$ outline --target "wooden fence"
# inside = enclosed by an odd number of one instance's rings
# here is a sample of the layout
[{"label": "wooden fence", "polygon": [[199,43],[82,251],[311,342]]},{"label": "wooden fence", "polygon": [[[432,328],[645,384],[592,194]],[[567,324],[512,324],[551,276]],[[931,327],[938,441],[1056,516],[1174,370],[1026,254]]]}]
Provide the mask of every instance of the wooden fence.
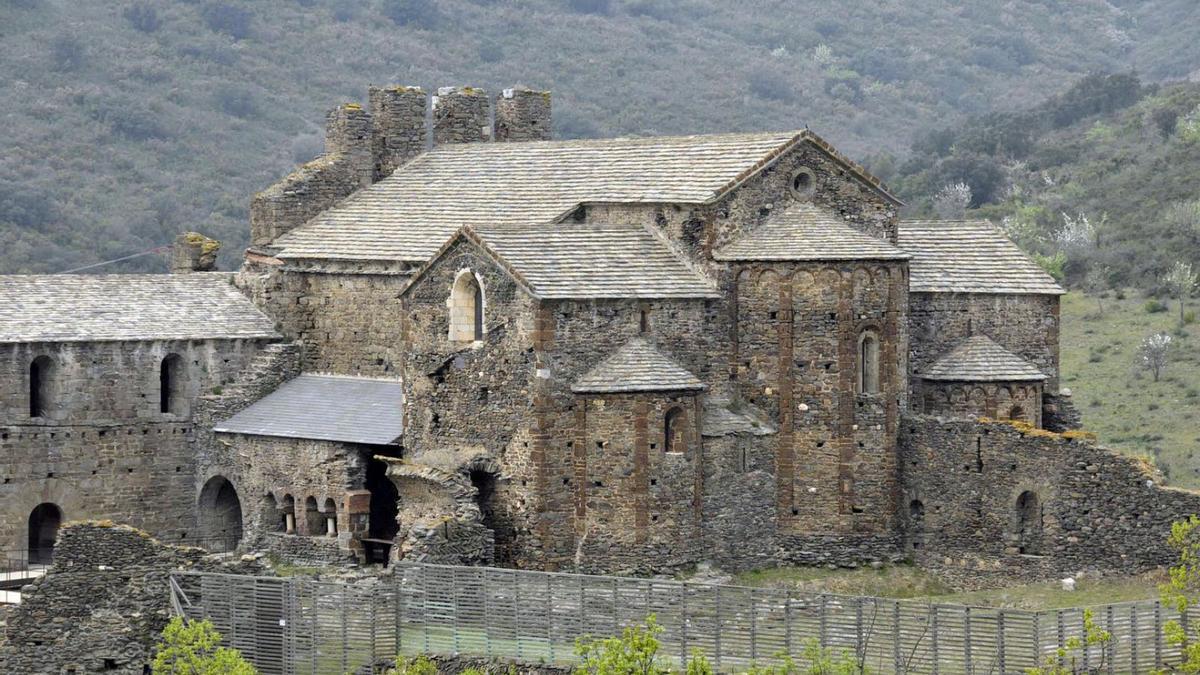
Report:
[{"label": "wooden fence", "polygon": [[[265,673],[353,673],[400,654],[462,655],[568,665],[575,661],[575,640],[582,636],[611,636],[653,614],[664,630],[661,636],[663,663],[680,669],[692,653],[703,653],[719,672],[735,672],[776,661],[781,654],[799,655],[813,641],[827,649],[848,653],[872,673],[1019,673],[1042,662],[1073,636],[1082,636],[1084,608],[1041,611],[983,608],[918,601],[799,593],[786,590],[710,585],[666,580],[399,563],[392,576],[351,583],[180,572],[172,576],[172,603],[180,614],[211,619],[231,646],[238,648]],[[1155,601],[1144,601],[1091,607],[1096,623],[1114,636],[1106,648],[1092,648],[1081,656],[1088,672],[1143,673],[1178,660],[1178,650],[1163,641],[1163,623],[1177,616]]]}]

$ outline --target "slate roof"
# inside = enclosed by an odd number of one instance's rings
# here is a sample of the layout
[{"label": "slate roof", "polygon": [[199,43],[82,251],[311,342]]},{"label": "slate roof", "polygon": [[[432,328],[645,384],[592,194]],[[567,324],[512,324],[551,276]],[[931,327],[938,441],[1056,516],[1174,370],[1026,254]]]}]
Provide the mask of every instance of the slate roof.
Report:
[{"label": "slate roof", "polygon": [[1047,273],[1022,251],[995,226],[985,221],[948,221],[910,220],[899,223],[899,247],[913,255],[910,265],[910,290],[914,292],[950,292],[1004,294],[1061,294],[1065,292]]},{"label": "slate roof", "polygon": [[[482,235],[467,227],[443,246],[444,251],[461,237],[471,239],[487,251],[536,297],[546,299],[664,298],[719,298],[715,283],[675,254],[661,238],[641,225],[576,224],[568,229],[543,225],[492,231]],[[428,265],[414,275],[407,288],[411,288],[427,269]]]},{"label": "slate roof", "polygon": [[285,382],[276,390],[230,418],[216,424],[213,431],[265,436],[321,440],[368,444],[393,444],[403,433],[402,403],[403,398],[401,381],[367,378],[306,374]]},{"label": "slate roof", "polygon": [[984,335],[976,335],[965,340],[919,375],[926,380],[941,380],[974,382],[995,381],[1043,381],[1047,377],[1026,360],[1014,354]]},{"label": "slate roof", "polygon": [[554,222],[584,202],[649,203],[704,203],[717,198],[803,139],[820,147],[884,195],[894,199],[874,177],[807,131],[694,136],[501,143],[478,143],[443,146],[420,155],[383,180],[363,190],[274,242],[281,258],[426,261],[458,228],[467,225],[482,231],[510,225]]},{"label": "slate roof", "polygon": [[192,274],[87,275],[0,275],[0,343],[29,342],[180,340],[218,338],[278,338],[273,322],[232,285],[230,273],[196,273]]},{"label": "slate roof", "polygon": [[783,211],[770,216],[764,224],[714,252],[714,260],[794,261],[821,260],[902,260],[911,257],[888,242],[857,231],[843,219],[827,210],[810,203],[797,203]]},{"label": "slate roof", "polygon": [[625,393],[651,391],[699,390],[705,387],[698,378],[643,338],[634,338],[572,383],[572,391],[578,393]]}]

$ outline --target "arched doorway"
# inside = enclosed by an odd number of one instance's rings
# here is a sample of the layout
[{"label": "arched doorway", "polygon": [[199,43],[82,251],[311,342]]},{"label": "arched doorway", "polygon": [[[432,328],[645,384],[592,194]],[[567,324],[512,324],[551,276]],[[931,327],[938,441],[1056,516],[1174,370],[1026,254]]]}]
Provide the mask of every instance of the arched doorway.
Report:
[{"label": "arched doorway", "polygon": [[367,541],[364,540],[367,562],[387,564],[391,548],[399,530],[398,517],[398,507],[399,495],[397,487],[386,474],[388,464],[372,457],[368,463],[365,487],[370,493],[370,507]]},{"label": "arched doorway", "polygon": [[52,561],[54,548],[59,528],[62,524],[63,516],[61,509],[53,503],[42,503],[33,509],[28,520],[28,545],[29,563],[34,564],[48,564]]},{"label": "arched doorway", "polygon": [[1043,522],[1042,507],[1038,495],[1030,490],[1020,494],[1016,503],[1017,526],[1016,530],[1019,553],[1031,555],[1040,555],[1043,531]]},{"label": "arched doorway", "polygon": [[205,485],[201,492],[199,500],[199,518],[201,546],[213,552],[225,552],[235,550],[243,535],[242,512],[239,498],[233,485],[223,476],[214,476]]}]

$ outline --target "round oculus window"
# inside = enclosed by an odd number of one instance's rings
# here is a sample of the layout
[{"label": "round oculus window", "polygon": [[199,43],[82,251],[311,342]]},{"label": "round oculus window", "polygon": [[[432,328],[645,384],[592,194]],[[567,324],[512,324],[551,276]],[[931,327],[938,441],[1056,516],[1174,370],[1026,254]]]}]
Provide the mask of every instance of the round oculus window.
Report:
[{"label": "round oculus window", "polygon": [[816,186],[815,174],[809,168],[799,168],[792,176],[790,187],[795,196],[802,199],[808,199],[814,194]]}]

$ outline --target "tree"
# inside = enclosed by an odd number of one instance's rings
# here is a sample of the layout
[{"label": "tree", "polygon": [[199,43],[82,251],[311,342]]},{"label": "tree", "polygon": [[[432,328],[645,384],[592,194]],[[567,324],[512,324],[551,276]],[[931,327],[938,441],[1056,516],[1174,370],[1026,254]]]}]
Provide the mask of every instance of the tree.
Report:
[{"label": "tree", "polygon": [[[1093,610],[1085,609],[1083,614],[1084,626],[1084,636],[1071,636],[1066,640],[1064,646],[1057,649],[1055,653],[1046,657],[1043,666],[1026,670],[1027,675],[1073,675],[1081,672],[1102,672],[1109,652],[1109,644],[1112,640],[1112,634],[1100,628],[1094,620]],[[1079,662],[1083,652],[1094,647],[1101,647],[1100,663],[1089,664],[1086,671]]]},{"label": "tree", "polygon": [[[1174,522],[1168,540],[1168,545],[1179,553],[1178,564],[1169,569],[1169,582],[1160,586],[1163,604],[1173,607],[1182,616],[1186,616],[1188,611],[1200,598],[1200,538],[1197,531],[1200,527],[1200,516],[1192,515],[1188,519]],[[1179,672],[1200,674],[1200,621],[1182,622],[1171,620],[1164,627],[1167,643],[1180,647],[1183,659],[1178,668]]]},{"label": "tree", "polygon": [[1101,265],[1097,266],[1093,266],[1087,273],[1084,279],[1084,290],[1095,297],[1098,307],[1099,313],[1102,317],[1104,313],[1103,296],[1109,289],[1110,285],[1111,270],[1106,266]]},{"label": "tree", "polygon": [[1185,303],[1187,298],[1196,292],[1200,279],[1190,264],[1182,261],[1177,261],[1163,278],[1163,282],[1180,301],[1180,323],[1184,322]]},{"label": "tree", "polygon": [[669,668],[659,662],[657,653],[660,647],[658,636],[664,631],[657,623],[654,615],[649,615],[644,624],[625,628],[621,636],[599,639],[579,639],[576,645],[576,653],[580,658],[580,664],[575,670],[575,675],[667,675]]},{"label": "tree", "polygon": [[1139,359],[1143,366],[1151,371],[1155,382],[1159,381],[1161,373],[1167,364],[1172,338],[1168,333],[1158,333],[1149,336],[1144,339],[1139,349]]},{"label": "tree", "polygon": [[220,646],[222,637],[209,620],[197,621],[186,621],[181,617],[173,617],[162,633],[162,638],[156,647],[156,654],[152,664],[152,672],[156,675],[257,675],[257,670],[242,657],[239,651]]},{"label": "tree", "polygon": [[940,218],[951,220],[960,220],[964,218],[966,210],[972,202],[972,191],[969,185],[962,181],[943,186],[935,196],[933,200],[933,208]]}]

